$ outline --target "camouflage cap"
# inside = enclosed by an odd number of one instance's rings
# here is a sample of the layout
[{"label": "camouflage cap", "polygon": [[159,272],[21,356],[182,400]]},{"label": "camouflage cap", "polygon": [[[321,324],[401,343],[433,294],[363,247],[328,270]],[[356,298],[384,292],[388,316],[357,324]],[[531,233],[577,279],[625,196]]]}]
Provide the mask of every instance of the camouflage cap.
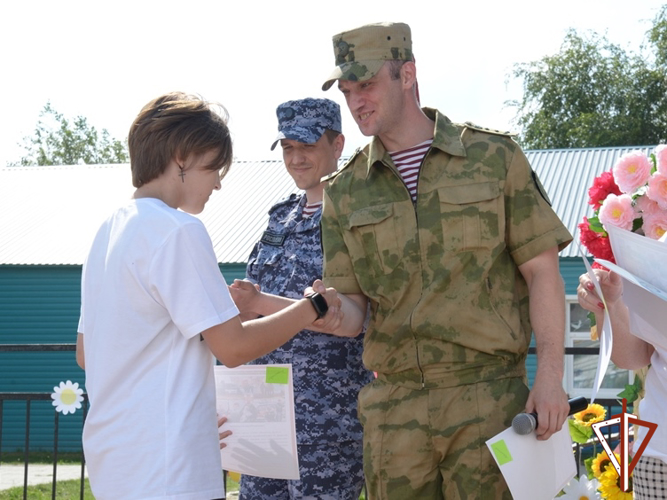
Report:
[{"label": "camouflage cap", "polygon": [[340,106],[336,103],[328,99],[305,98],[298,100],[288,101],[278,106],[276,112],[278,119],[278,125],[279,133],[271,147],[272,151],[280,139],[288,139],[310,144],[317,142],[322,136],[326,130],[332,130],[342,134]]},{"label": "camouflage cap", "polygon": [[336,68],[323,85],[322,90],[328,90],[337,79],[356,81],[364,81],[373,77],[381,68],[386,60],[394,60],[413,61],[413,57],[410,27],[404,23],[379,23],[367,25],[335,35],[333,40]]}]

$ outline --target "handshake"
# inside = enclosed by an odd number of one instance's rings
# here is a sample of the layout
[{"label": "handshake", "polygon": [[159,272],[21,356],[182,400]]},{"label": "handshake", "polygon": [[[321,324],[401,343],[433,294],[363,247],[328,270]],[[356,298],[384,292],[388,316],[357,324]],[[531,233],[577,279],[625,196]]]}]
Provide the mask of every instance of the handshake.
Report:
[{"label": "handshake", "polygon": [[[228,288],[233,299],[241,314],[242,322],[255,318],[272,314],[288,306],[297,300],[262,292],[260,286],[249,281],[236,279]],[[304,290],[304,298],[299,300],[309,300],[318,316],[309,329],[320,332],[338,335],[347,336],[339,331],[343,324],[344,317],[342,300],[334,288],[326,288],[321,280],[316,280],[312,285]]]}]

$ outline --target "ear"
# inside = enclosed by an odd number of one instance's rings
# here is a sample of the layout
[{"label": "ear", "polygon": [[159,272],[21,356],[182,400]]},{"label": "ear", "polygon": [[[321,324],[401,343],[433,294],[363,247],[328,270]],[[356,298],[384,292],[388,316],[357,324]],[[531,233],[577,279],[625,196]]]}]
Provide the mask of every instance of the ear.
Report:
[{"label": "ear", "polygon": [[184,168],[187,161],[189,159],[181,157],[183,156],[180,152],[176,152],[173,157],[171,161],[173,161],[178,165]]},{"label": "ear", "polygon": [[416,72],[416,67],[414,62],[410,61],[406,61],[401,67],[400,71],[402,84],[405,89],[410,89],[414,86],[417,81]]},{"label": "ear", "polygon": [[345,139],[344,135],[342,133],[337,135],[335,139],[333,144],[334,154],[336,160],[339,160],[342,154],[343,148],[344,150]]}]

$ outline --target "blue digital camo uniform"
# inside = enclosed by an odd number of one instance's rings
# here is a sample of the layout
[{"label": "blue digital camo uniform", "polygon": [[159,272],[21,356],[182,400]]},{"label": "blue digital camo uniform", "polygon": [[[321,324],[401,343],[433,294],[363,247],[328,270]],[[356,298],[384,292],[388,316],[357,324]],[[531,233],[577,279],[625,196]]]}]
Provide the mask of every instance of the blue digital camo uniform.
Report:
[{"label": "blue digital camo uniform", "polygon": [[[363,484],[361,440],[362,428],[357,418],[356,403],[359,390],[373,378],[372,373],[363,368],[361,359],[363,338],[343,338],[304,330],[273,352],[255,361],[259,363],[292,363],[295,399],[295,416],[301,481],[279,481],[243,475],[241,486],[241,496],[248,499],[269,498],[291,498],[287,496],[277,496],[275,488],[281,486],[286,493],[288,488],[299,491],[298,498],[348,498],[356,500]],[[308,219],[301,216],[306,196],[294,194],[271,207],[268,227],[250,255],[246,274],[248,279],[261,285],[264,292],[295,299],[302,298],[304,289],[321,277],[323,261],[320,229],[321,209]],[[338,494],[334,492],[343,488],[346,482],[352,491]],[[330,457],[329,453],[340,454],[343,458]]]}]

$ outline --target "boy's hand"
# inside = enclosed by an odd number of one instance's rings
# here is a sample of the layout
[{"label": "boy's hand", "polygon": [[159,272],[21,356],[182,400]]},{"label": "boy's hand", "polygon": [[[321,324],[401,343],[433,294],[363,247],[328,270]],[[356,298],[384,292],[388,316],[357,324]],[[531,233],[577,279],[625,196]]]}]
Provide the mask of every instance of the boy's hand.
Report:
[{"label": "boy's hand", "polygon": [[260,296],[260,286],[252,283],[247,280],[241,280],[235,279],[232,285],[228,286],[231,296],[235,303],[241,314],[250,313],[254,313],[256,308],[255,305]]},{"label": "boy's hand", "polygon": [[[222,441],[233,433],[229,430],[219,432],[220,448],[221,449],[225,448],[227,444]],[[218,428],[220,428],[223,424],[227,422],[227,417],[222,417],[218,418]]]}]

